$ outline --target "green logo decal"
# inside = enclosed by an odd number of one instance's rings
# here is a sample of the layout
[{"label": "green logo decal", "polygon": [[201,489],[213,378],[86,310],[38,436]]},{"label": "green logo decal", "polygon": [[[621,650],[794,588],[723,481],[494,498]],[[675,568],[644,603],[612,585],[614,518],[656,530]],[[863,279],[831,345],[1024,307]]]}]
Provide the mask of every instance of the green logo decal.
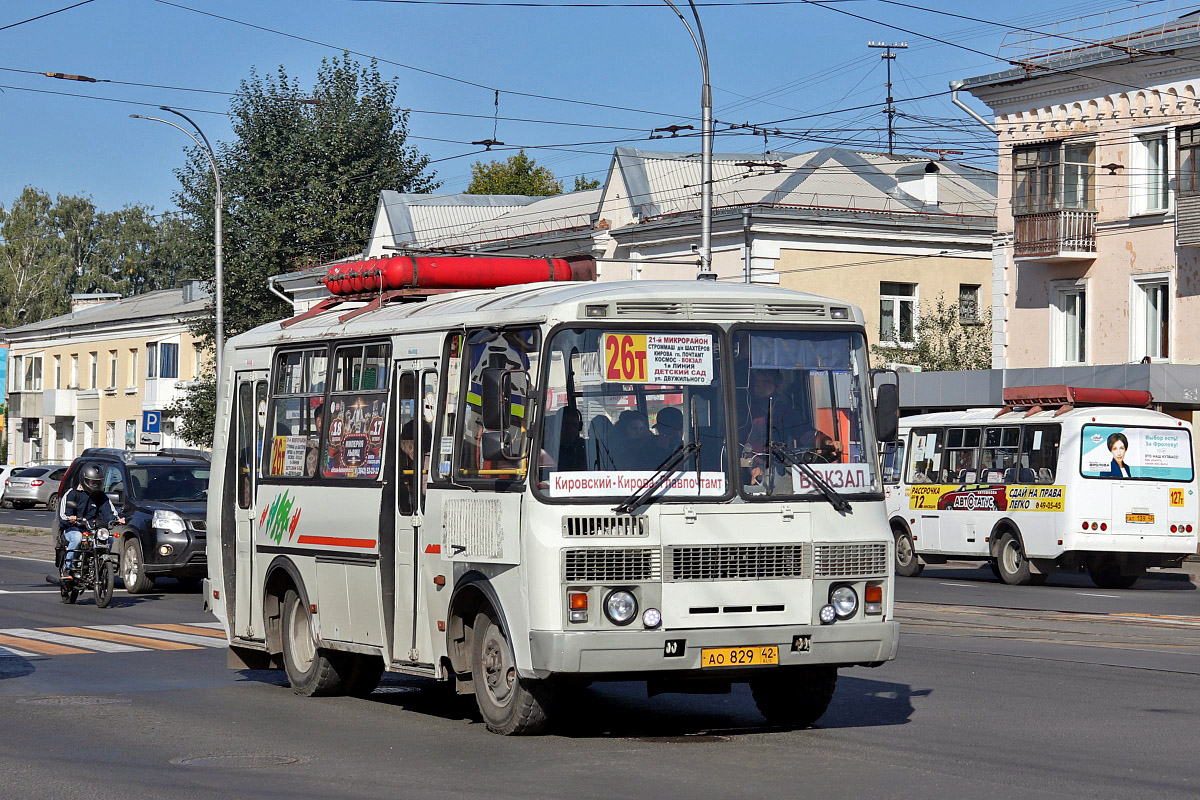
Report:
[{"label": "green logo decal", "polygon": [[260,518],[259,525],[260,531],[265,525],[267,536],[277,544],[281,543],[285,528],[289,535],[289,541],[293,538],[302,511],[297,507],[293,515],[294,499],[290,497],[290,492],[285,490],[282,494],[278,495],[269,508],[264,510]]}]

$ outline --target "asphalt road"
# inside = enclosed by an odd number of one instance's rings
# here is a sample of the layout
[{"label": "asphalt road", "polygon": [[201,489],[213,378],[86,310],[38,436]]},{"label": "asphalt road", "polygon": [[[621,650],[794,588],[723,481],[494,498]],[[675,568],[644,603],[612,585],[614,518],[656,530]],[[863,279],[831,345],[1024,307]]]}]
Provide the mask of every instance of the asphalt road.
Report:
[{"label": "asphalt road", "polygon": [[55,511],[38,508],[14,509],[0,508],[0,526],[17,526],[39,528],[46,528],[55,525]]},{"label": "asphalt road", "polygon": [[[929,593],[955,590],[930,575],[900,581],[901,655],[881,669],[844,669],[831,709],[813,730],[767,729],[744,688],[716,696],[645,695],[643,684],[596,685],[568,705],[554,734],[532,738],[498,738],[428,681],[390,675],[370,699],[296,697],[276,672],[231,672],[198,597],[164,581],[160,592],[134,597],[119,590],[112,607],[64,606],[43,579],[46,564],[0,557],[0,647],[32,642],[43,651],[65,647],[77,651],[0,656],[0,797],[298,797],[681,798],[778,797],[965,798],[1194,798],[1200,775],[1195,752],[1200,711],[1200,619],[1146,612],[1146,597],[1194,595],[1182,589],[1123,592],[1114,607],[1101,611],[1105,598],[1070,599],[1098,605],[1090,612],[1002,608],[930,600]],[[108,653],[79,646],[86,637],[51,630],[69,626],[107,643]],[[1073,587],[1060,587],[1048,597],[1077,597]],[[978,581],[977,592],[1014,592]]]}]

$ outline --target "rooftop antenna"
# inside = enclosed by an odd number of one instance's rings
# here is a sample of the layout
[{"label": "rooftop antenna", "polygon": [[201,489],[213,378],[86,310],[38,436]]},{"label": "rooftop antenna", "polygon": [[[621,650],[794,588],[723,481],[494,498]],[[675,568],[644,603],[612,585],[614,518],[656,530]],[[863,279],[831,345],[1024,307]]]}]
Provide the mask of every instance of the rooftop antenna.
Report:
[{"label": "rooftop antenna", "polygon": [[896,112],[892,90],[891,67],[892,62],[898,55],[892,51],[909,48],[907,43],[889,43],[869,41],[867,47],[875,49],[882,49],[886,50],[881,56],[887,67],[887,75],[886,88],[887,92],[886,105],[884,110],[888,118],[888,155],[894,154],[894,120]]}]

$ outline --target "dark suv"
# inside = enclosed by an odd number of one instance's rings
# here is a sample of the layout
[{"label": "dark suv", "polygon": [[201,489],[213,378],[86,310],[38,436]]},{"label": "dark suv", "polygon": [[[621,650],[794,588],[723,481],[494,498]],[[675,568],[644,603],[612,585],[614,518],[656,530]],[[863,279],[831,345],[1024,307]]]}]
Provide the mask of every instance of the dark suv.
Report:
[{"label": "dark suv", "polygon": [[127,591],[135,594],[150,590],[156,577],[169,576],[190,587],[198,587],[202,578],[207,574],[205,517],[210,463],[201,451],[167,449],[143,452],[104,448],[89,448],[73,461],[64,478],[60,491],[64,492],[77,485],[79,472],[86,464],[97,464],[104,476],[104,489],[127,524],[116,529],[113,545],[121,560],[120,573]]}]

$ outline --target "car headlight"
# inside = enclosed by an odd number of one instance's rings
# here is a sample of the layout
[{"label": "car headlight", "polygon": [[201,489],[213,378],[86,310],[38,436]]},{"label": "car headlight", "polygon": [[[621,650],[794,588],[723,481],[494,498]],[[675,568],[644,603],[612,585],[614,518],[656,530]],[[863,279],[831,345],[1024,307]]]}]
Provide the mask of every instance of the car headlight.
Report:
[{"label": "car headlight", "polygon": [[179,534],[183,533],[185,529],[185,524],[183,518],[175,512],[164,510],[158,510],[153,513],[152,524],[153,528],[165,530],[172,533]]},{"label": "car headlight", "polygon": [[617,625],[623,626],[628,624],[635,618],[638,608],[636,600],[632,593],[625,590],[617,590],[610,593],[607,597],[604,604],[604,611],[609,620]]},{"label": "car headlight", "polygon": [[829,602],[833,606],[838,619],[847,619],[854,616],[858,608],[859,599],[854,589],[848,585],[840,585],[833,588],[830,593]]}]

